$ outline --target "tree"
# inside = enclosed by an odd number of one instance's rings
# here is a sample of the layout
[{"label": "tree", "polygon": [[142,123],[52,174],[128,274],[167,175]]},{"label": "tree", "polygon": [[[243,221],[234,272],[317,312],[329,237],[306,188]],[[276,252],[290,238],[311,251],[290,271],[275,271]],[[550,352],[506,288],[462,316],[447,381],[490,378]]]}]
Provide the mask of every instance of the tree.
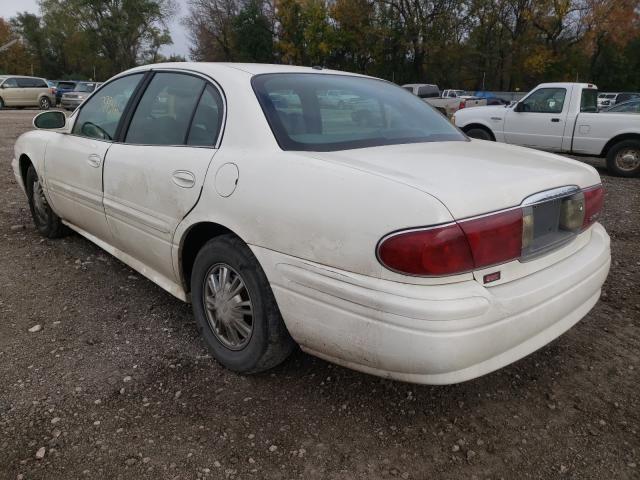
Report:
[{"label": "tree", "polygon": [[6,73],[17,74],[27,74],[31,73],[31,61],[29,53],[26,49],[22,41],[13,28],[4,18],[0,17],[0,74]]},{"label": "tree", "polygon": [[274,61],[274,47],[272,23],[265,14],[264,9],[264,2],[260,0],[249,0],[240,10],[232,22],[233,44],[237,53],[237,60],[245,62],[255,62],[268,63]]}]

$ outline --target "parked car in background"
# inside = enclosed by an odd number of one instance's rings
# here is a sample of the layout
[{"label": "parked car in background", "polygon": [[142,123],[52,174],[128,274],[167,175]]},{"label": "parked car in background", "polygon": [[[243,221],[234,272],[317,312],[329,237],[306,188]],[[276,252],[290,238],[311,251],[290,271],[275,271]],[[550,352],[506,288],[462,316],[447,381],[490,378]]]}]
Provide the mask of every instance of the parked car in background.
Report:
[{"label": "parked car in background", "polygon": [[444,98],[459,98],[464,96],[464,91],[462,90],[447,89],[442,92],[441,96]]},{"label": "parked car in background", "polygon": [[[197,327],[211,353],[221,364],[237,372],[255,373],[283,362],[296,344],[311,354],[360,371],[409,382],[439,384],[460,382],[492,372],[542,347],[575,325],[597,302],[610,265],[609,237],[598,221],[604,196],[600,176],[591,166],[543,152],[468,139],[446,119],[419,100],[386,81],[341,72],[283,65],[204,63],[174,63],[140,66],[114,77],[87,99],[68,119],[61,111],[44,112],[34,119],[34,129],[16,140],[12,168],[26,194],[36,227],[46,237],[61,236],[69,226],[179,298],[192,303]],[[359,98],[353,111],[322,107],[318,98],[328,90]],[[280,91],[299,100],[277,107],[271,98]]]},{"label": "parked car in background", "polygon": [[77,82],[73,90],[62,95],[61,104],[62,107],[67,110],[73,110],[79,106],[101,83],[93,82]]},{"label": "parked car in background", "polygon": [[597,99],[597,106],[599,110],[607,108],[616,104],[616,99],[619,94],[613,93],[599,93]]},{"label": "parked car in background", "polygon": [[61,103],[62,96],[66,93],[73,91],[78,82],[70,80],[56,80],[56,94],[57,104]]},{"label": "parked car in background", "polygon": [[538,86],[513,107],[488,107],[456,112],[454,121],[469,137],[531,147],[549,151],[606,158],[608,169],[614,174],[621,176],[631,176],[640,175],[640,117],[614,112],[606,114],[598,113],[597,102],[597,88],[594,84],[578,83],[547,83]]},{"label": "parked car in background", "polygon": [[[437,85],[431,84],[405,84],[402,87],[422,99],[427,103],[431,105],[447,117],[451,117],[454,113],[460,109],[475,106],[482,106],[486,105],[486,100],[478,97],[446,97],[442,95]],[[454,92],[452,89],[447,92]]]},{"label": "parked car in background", "polygon": [[618,103],[612,107],[605,110],[601,113],[640,113],[640,98],[628,101],[622,103]]},{"label": "parked car in background", "polygon": [[636,92],[622,92],[617,95],[615,104],[626,102],[633,99],[640,99],[640,93]]},{"label": "parked car in background", "polygon": [[55,93],[54,88],[50,87],[46,80],[38,77],[16,76],[0,76],[0,109],[7,107],[32,107],[36,106],[43,110],[47,110],[53,105],[55,105]]},{"label": "parked car in background", "polygon": [[349,108],[359,98],[349,92],[337,90],[328,90],[320,94],[318,98],[322,106],[328,107],[332,107],[342,109]]}]

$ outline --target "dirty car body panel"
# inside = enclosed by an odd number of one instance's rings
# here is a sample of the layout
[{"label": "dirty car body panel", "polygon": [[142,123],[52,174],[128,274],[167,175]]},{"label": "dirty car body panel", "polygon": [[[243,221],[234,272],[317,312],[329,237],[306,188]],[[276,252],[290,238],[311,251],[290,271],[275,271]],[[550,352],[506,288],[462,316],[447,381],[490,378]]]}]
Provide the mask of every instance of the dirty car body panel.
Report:
[{"label": "dirty car body panel", "polygon": [[[525,258],[519,255],[496,263],[479,264],[440,275],[416,274],[389,267],[382,257],[386,240],[406,233],[468,225],[501,212],[531,212],[543,204],[526,205],[527,198],[544,198],[543,212],[564,212],[559,205],[580,205],[600,183],[599,175],[589,166],[548,153],[470,140],[411,94],[380,80],[333,71],[274,65],[178,63],[137,67],[110,80],[71,115],[63,129],[22,134],[15,145],[14,173],[24,186],[24,162],[30,161],[43,182],[45,195],[64,222],[182,300],[189,300],[192,287],[186,265],[189,234],[204,225],[233,234],[248,246],[264,271],[289,334],[306,352],[359,371],[410,382],[436,384],[461,382],[494,371],[542,347],[578,322],[596,303],[610,264],[609,237],[595,218],[586,228],[577,228],[540,254]],[[433,117],[433,134],[429,139],[409,130],[393,107],[373,100],[380,89],[421,114],[424,107]],[[348,109],[325,108],[308,92],[321,91],[327,82],[361,97]],[[193,109],[188,126],[176,121],[182,108]],[[300,102],[275,100],[298,89]],[[563,197],[543,196],[547,192],[568,192]],[[95,104],[109,107],[92,113]]]}]

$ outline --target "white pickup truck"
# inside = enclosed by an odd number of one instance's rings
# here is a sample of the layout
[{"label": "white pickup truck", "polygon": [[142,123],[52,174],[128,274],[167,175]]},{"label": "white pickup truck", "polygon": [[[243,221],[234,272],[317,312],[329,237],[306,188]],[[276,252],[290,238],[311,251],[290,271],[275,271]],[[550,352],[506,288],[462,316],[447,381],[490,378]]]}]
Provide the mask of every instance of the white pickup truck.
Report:
[{"label": "white pickup truck", "polygon": [[[401,87],[409,91],[431,105],[447,117],[451,117],[457,111],[461,109],[479,106],[486,106],[486,99],[469,96],[456,96],[442,95],[437,85],[429,84],[406,84]],[[444,92],[455,92],[453,90],[447,90]],[[463,92],[458,89],[456,92]]]},{"label": "white pickup truck", "polygon": [[548,151],[584,156],[606,157],[608,170],[617,175],[629,177],[640,174],[640,115],[617,114],[613,113],[603,114],[597,112],[597,88],[594,84],[578,83],[546,83],[538,86],[519,102],[511,106],[493,106],[460,110],[453,117],[452,121],[470,137],[530,147]]}]

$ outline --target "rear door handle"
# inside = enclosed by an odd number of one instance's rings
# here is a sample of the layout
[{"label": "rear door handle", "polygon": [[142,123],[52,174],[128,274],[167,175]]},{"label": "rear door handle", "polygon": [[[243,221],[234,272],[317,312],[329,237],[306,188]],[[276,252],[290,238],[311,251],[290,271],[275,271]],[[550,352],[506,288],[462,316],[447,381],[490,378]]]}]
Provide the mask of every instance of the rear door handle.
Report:
[{"label": "rear door handle", "polygon": [[559,118],[552,118],[551,121],[552,122],[556,123],[561,121],[560,120]]},{"label": "rear door handle", "polygon": [[185,188],[192,188],[195,184],[195,177],[193,173],[189,171],[183,170],[175,170],[172,175],[172,181],[180,187]]},{"label": "rear door handle", "polygon": [[92,154],[88,156],[87,161],[89,165],[95,168],[96,168],[100,167],[101,163],[101,156],[97,154]]}]

